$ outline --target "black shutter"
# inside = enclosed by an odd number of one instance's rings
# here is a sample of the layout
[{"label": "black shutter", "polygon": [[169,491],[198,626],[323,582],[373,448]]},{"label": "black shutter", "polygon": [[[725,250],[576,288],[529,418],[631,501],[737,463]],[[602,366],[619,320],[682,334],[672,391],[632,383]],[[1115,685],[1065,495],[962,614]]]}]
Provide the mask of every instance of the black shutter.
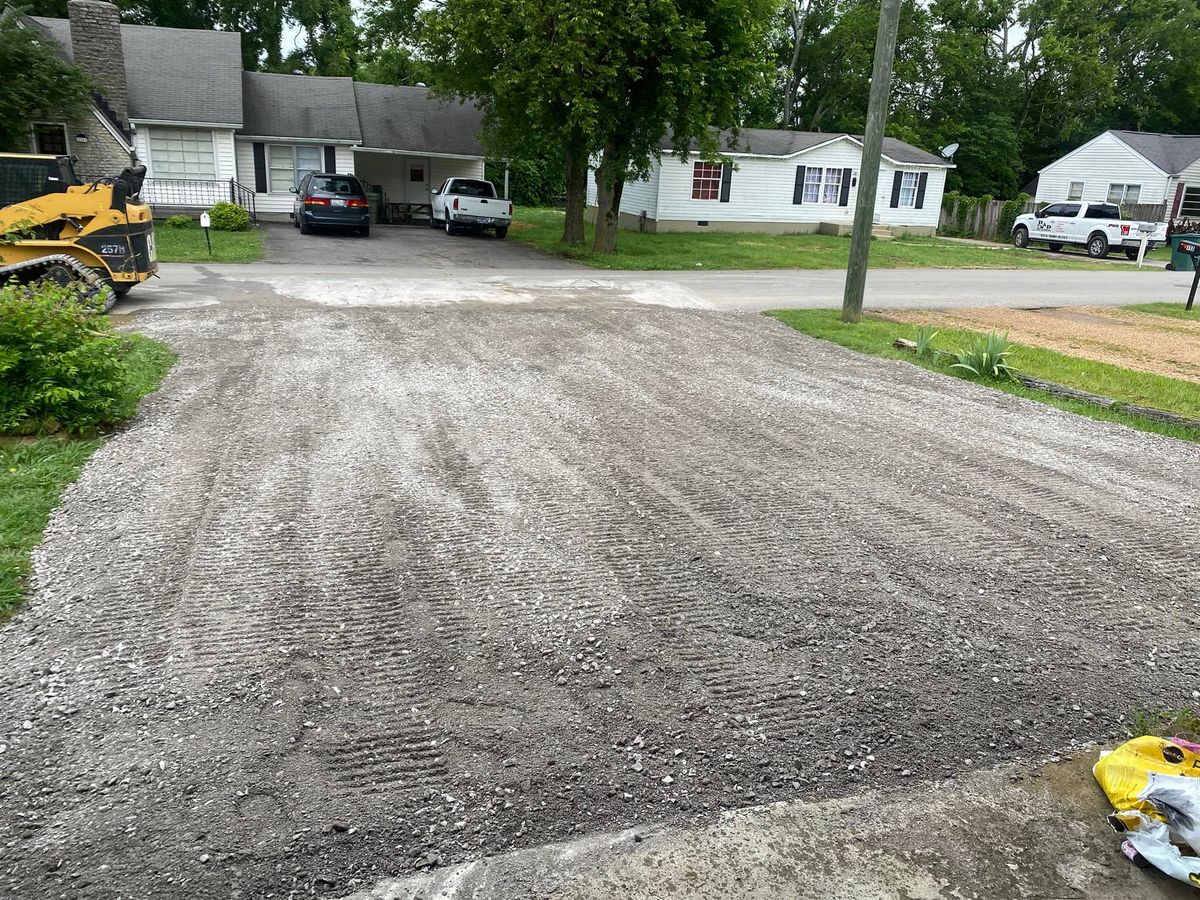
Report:
[{"label": "black shutter", "polygon": [[839,205],[846,208],[849,204],[850,190],[850,183],[852,179],[853,170],[845,167],[842,171],[841,192],[840,191]]},{"label": "black shutter", "polygon": [[793,205],[799,205],[803,203],[804,182],[805,182],[807,168],[804,166],[797,166],[796,177],[794,189],[793,200]]},{"label": "black shutter", "polygon": [[335,147],[328,145],[324,147],[324,157],[325,173],[337,173],[336,151]]},{"label": "black shutter", "polygon": [[890,204],[890,208],[898,208],[899,204],[903,175],[901,171],[895,171],[894,176]]},{"label": "black shutter", "polygon": [[923,208],[928,178],[928,172],[922,172],[919,176],[915,202],[915,208],[919,209]]},{"label": "black shutter", "polygon": [[722,173],[720,195],[720,202],[725,203],[730,202],[730,197],[731,181],[733,172],[731,163],[725,163],[722,167]]},{"label": "black shutter", "polygon": [[264,193],[268,192],[268,187],[265,144],[258,142],[254,142],[252,146],[253,151],[254,169],[255,191],[259,193]]}]

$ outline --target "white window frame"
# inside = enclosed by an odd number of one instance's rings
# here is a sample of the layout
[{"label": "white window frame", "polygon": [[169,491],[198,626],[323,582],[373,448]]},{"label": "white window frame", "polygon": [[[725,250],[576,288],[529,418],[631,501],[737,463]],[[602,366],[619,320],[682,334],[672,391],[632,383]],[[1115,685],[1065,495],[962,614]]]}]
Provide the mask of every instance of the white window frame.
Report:
[{"label": "white window frame", "polygon": [[802,200],[803,204],[834,205],[840,205],[840,200],[844,167],[823,167],[811,166],[806,168],[803,187]]},{"label": "white window frame", "polygon": [[[719,201],[720,197],[723,175],[723,165],[700,161],[695,161],[693,167],[690,196],[692,200],[702,202]],[[703,196],[696,196],[699,191]]]},{"label": "white window frame", "polygon": [[1180,203],[1179,215],[1194,218],[1200,218],[1200,185],[1191,185],[1185,184],[1183,196]]},{"label": "white window frame", "polygon": [[63,142],[64,148],[63,155],[70,155],[70,135],[65,123],[56,121],[38,121],[30,124],[30,142],[31,152],[35,154],[42,154],[43,152],[39,147],[37,141],[37,129],[41,127],[56,126],[61,129],[63,136]]},{"label": "white window frame", "polygon": [[[147,129],[146,145],[148,157],[147,162],[151,178],[202,181],[218,181],[218,171],[215,133],[201,129],[175,128],[154,126]],[[207,135],[209,143],[208,147],[211,164],[211,171],[188,171],[186,154],[190,152],[196,154],[194,150],[190,151],[184,146],[186,142],[184,138],[197,138]],[[180,135],[178,152],[184,154],[182,170],[164,171],[164,161],[161,155],[165,149],[160,145],[156,154],[154,144],[156,140],[161,141],[171,140],[174,133]],[[166,163],[169,168],[178,161],[170,160]],[[165,152],[177,152],[169,149]]]},{"label": "white window frame", "polygon": [[1076,202],[1082,201],[1086,188],[1086,181],[1070,181],[1068,187],[1066,200]]},{"label": "white window frame", "polygon": [[[276,194],[290,193],[299,186],[300,181],[309,173],[324,171],[324,145],[304,144],[267,144],[266,149],[266,160],[268,192]],[[311,150],[316,152],[316,168],[307,167],[301,168],[300,155],[301,150]],[[290,181],[288,187],[277,189],[274,174],[290,171]],[[290,163],[287,169],[280,165],[275,165],[273,161],[276,150],[289,154]]]},{"label": "white window frame", "polygon": [[917,195],[920,181],[920,172],[912,171],[903,171],[901,181],[898,203],[898,208],[916,208]]},{"label": "white window frame", "polygon": [[[1108,192],[1106,202],[1122,205],[1127,204],[1136,204],[1140,202],[1140,192],[1143,186],[1139,183],[1110,183],[1108,187]],[[1129,198],[1130,189],[1136,189],[1137,195],[1132,199]],[[1116,189],[1118,194],[1115,200],[1113,196]]]}]

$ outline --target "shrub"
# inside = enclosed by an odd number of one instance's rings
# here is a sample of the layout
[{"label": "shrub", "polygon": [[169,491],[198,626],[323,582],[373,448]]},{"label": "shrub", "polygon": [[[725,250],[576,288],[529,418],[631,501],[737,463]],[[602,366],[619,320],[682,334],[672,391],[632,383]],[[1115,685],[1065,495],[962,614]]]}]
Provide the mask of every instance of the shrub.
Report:
[{"label": "shrub", "polygon": [[250,220],[248,211],[234,203],[224,201],[216,204],[209,210],[212,228],[216,230],[234,232],[248,230]]},{"label": "shrub", "polygon": [[172,215],[164,221],[163,225],[170,228],[185,229],[193,227],[196,223],[192,218],[186,215]]},{"label": "shrub", "polygon": [[1011,233],[1017,217],[1022,214],[1023,209],[1031,198],[1027,193],[1019,193],[1016,198],[1005,202],[1002,207],[997,226],[997,235],[999,240],[1006,240]]},{"label": "shrub", "polygon": [[919,357],[924,357],[932,354],[932,342],[939,333],[932,326],[926,325],[917,328],[915,338],[916,348],[916,352]]},{"label": "shrub", "polygon": [[64,430],[76,434],[115,424],[134,412],[128,387],[127,341],[113,331],[110,320],[92,313],[76,288],[49,284],[33,286],[10,284],[0,288],[0,432],[23,434]]},{"label": "shrub", "polygon": [[960,369],[976,377],[1000,380],[1012,378],[1016,369],[1007,361],[1011,353],[1007,332],[1003,335],[993,332],[985,336],[979,336],[971,345],[956,352],[957,362],[951,365],[951,369]]}]

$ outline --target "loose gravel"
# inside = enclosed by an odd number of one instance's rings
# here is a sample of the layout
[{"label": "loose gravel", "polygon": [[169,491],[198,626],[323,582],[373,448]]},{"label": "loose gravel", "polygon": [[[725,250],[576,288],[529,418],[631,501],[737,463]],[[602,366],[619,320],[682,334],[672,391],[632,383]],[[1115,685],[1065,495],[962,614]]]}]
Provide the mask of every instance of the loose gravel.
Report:
[{"label": "loose gravel", "polygon": [[99,452],[66,497],[37,556],[34,599],[0,637],[0,891],[20,898],[248,898],[346,894],[379,878],[600,830],[710,816],[720,809],[937,778],[1116,735],[1131,707],[1181,707],[1198,691],[1196,609],[1200,594],[1200,453],[1195,446],[1112,426],[809,339],[763,317],[613,304],[529,305],[388,309],[208,309],[142,314],[137,327],[176,346],[181,362],[141,417]]}]

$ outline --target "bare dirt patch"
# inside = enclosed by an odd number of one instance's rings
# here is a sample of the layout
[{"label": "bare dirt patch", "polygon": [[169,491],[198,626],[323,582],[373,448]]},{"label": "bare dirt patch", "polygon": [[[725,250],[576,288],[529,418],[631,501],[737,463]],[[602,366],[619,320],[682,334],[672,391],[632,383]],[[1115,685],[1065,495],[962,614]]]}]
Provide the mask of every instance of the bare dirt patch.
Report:
[{"label": "bare dirt patch", "polygon": [[881,314],[890,320],[919,325],[987,331],[1007,331],[1013,341],[1159,375],[1200,382],[1200,323],[1125,311],[1118,308],[1083,307],[1025,310],[984,307],[938,311],[890,310]]},{"label": "bare dirt patch", "polygon": [[861,356],[800,335],[765,317],[596,303],[570,308],[548,305],[161,311],[137,318],[139,328],[173,343],[181,361],[141,417],[98,452],[59,510],[36,557],[36,594],[0,636],[0,888],[7,896],[179,900],[340,895],[388,876],[648,822],[712,819],[721,809],[932,780],[1117,734],[1131,707],[1179,708],[1196,688],[1200,470],[1193,445],[1095,422],[902,363]]}]

